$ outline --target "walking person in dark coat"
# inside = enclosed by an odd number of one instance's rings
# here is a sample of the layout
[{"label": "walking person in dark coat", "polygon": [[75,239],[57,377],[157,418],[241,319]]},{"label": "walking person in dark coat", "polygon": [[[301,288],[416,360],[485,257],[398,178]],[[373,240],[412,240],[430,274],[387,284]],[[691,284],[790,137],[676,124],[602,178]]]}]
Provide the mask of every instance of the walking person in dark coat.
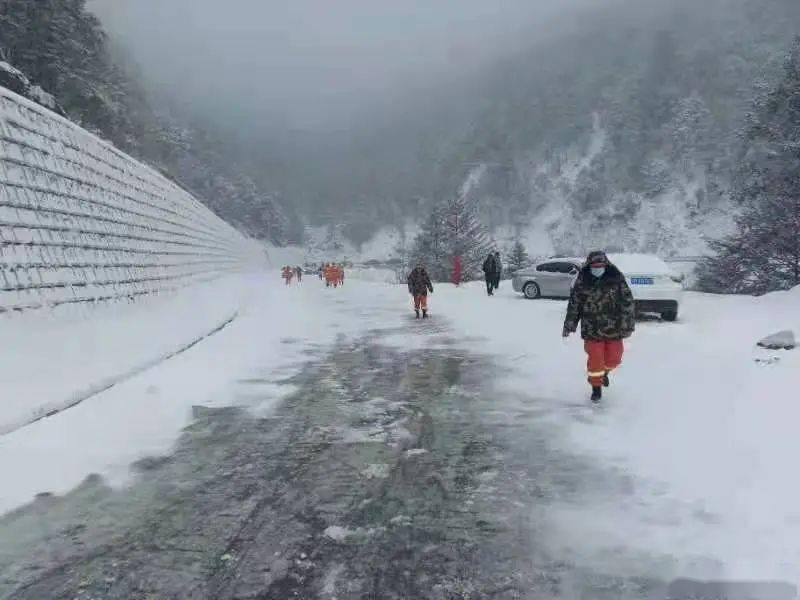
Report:
[{"label": "walking person in dark coat", "polygon": [[494,254],[494,269],[493,273],[494,275],[492,285],[494,290],[499,289],[503,268],[500,252],[496,251]]},{"label": "walking person in dark coat", "polygon": [[576,330],[579,322],[585,350],[588,357],[588,377],[592,390],[592,401],[599,401],[602,396],[602,387],[610,384],[609,373],[621,364],[624,350],[623,340],[631,336],[635,328],[635,301],[623,274],[608,259],[603,251],[591,252],[573,285],[563,329],[563,336],[567,337]]},{"label": "walking person in dark coat", "polygon": [[482,267],[485,277],[487,292],[489,296],[493,295],[495,277],[496,263],[495,254],[490,252],[484,262]]},{"label": "walking person in dark coat", "polygon": [[420,310],[422,313],[422,318],[428,318],[428,309],[427,298],[428,292],[433,293],[433,287],[427,271],[422,263],[418,263],[409,275],[407,280],[409,292],[413,297],[414,303],[414,309],[416,314],[416,318],[420,318]]}]

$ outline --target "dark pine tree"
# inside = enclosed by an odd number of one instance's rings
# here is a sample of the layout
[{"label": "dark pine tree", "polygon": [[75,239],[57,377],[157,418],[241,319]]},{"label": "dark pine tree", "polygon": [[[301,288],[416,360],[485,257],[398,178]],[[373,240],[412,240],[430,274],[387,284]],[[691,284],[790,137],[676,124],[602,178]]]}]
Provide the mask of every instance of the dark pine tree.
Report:
[{"label": "dark pine tree", "polygon": [[757,111],[747,136],[747,147],[737,179],[736,196],[744,208],[736,221],[737,231],[732,235],[711,245],[716,254],[700,265],[699,282],[701,288],[710,291],[760,294],[776,290],[785,290],[800,284],[800,36],[795,41],[786,62],[784,79],[765,99]]},{"label": "dark pine tree", "polygon": [[432,278],[437,281],[449,281],[452,275],[455,257],[460,257],[462,262],[462,280],[469,281],[480,276],[481,266],[486,255],[493,247],[488,231],[478,218],[475,203],[463,197],[458,197],[435,207],[416,239],[411,256],[414,262],[422,262],[426,265]]},{"label": "dark pine tree", "polygon": [[507,260],[508,270],[512,272],[520,270],[530,266],[531,262],[530,258],[524,245],[518,237],[514,242],[509,253],[507,255]]}]

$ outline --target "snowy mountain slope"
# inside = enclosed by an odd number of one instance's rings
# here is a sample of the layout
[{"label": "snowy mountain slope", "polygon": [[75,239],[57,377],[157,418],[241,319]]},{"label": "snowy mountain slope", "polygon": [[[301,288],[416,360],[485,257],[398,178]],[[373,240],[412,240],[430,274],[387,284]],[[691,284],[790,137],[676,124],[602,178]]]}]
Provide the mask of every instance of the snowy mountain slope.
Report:
[{"label": "snowy mountain slope", "polygon": [[[647,193],[609,189],[604,182],[604,165],[613,158],[614,150],[601,116],[597,113],[592,115],[593,128],[582,142],[571,147],[556,159],[544,160],[529,158],[527,164],[520,167],[529,211],[494,230],[502,248],[507,248],[518,235],[533,255],[581,255],[594,248],[601,248],[654,253],[663,256],[695,256],[707,253],[706,240],[724,235],[732,228],[735,211],[727,197],[721,196],[713,202],[701,200],[710,197],[704,166],[695,164],[682,173],[673,173],[666,177],[667,181],[657,192]],[[475,170],[466,179],[475,187]]]},{"label": "snowy mountain slope", "polygon": [[378,228],[370,239],[358,246],[349,241],[338,226],[306,227],[305,241],[302,251],[304,262],[316,263],[334,261],[343,261],[357,263],[364,263],[370,261],[385,262],[396,258],[403,252],[403,248],[410,247],[411,243],[419,230],[419,225],[409,222],[401,226],[395,226],[389,225]]},{"label": "snowy mountain slope", "polygon": [[54,97],[50,94],[46,92],[39,86],[32,84],[28,78],[20,71],[4,61],[0,61],[0,86],[4,87],[56,112],[63,115],[63,109],[59,107]]}]

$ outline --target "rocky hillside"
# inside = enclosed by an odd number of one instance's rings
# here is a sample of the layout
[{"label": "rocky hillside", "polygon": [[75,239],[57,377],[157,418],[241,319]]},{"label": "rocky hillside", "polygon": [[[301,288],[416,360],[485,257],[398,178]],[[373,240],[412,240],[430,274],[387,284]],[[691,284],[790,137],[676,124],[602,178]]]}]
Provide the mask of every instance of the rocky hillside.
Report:
[{"label": "rocky hillside", "polygon": [[[710,0],[701,4],[687,0],[665,2],[629,2],[625,11],[599,9],[584,14],[561,36],[529,45],[528,49],[497,64],[450,93],[438,91],[395,114],[374,120],[335,156],[312,160],[304,189],[310,206],[325,203],[336,207],[337,216],[357,238],[381,224],[413,218],[421,223],[434,204],[465,191],[480,203],[483,217],[500,239],[520,233],[535,252],[577,253],[593,246],[668,254],[697,254],[706,248],[705,240],[729,232],[737,206],[729,190],[742,150],[741,134],[753,105],[780,77],[785,56],[800,25],[800,4],[794,0]],[[351,206],[353,198],[368,198],[370,211]]]},{"label": "rocky hillside", "polygon": [[[207,126],[192,122],[162,100],[153,101],[138,82],[137,71],[111,43],[97,18],[87,11],[85,0],[0,0],[0,76],[0,84],[53,108],[131,154],[151,164],[192,192],[220,216],[251,236],[283,244],[292,234],[292,213],[276,191],[263,184],[252,170],[241,166],[228,152],[223,139]],[[303,231],[295,224],[294,231]]]}]

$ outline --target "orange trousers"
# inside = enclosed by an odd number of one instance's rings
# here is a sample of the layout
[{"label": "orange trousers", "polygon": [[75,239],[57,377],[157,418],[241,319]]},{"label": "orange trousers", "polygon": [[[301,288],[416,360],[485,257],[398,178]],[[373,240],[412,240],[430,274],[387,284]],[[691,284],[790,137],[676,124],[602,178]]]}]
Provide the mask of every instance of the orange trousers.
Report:
[{"label": "orange trousers", "polygon": [[415,295],[414,298],[414,306],[415,310],[427,310],[428,306],[427,301],[427,295]]},{"label": "orange trousers", "polygon": [[623,340],[586,340],[584,343],[585,350],[588,356],[587,366],[590,384],[594,387],[598,387],[602,385],[604,376],[609,372],[620,366],[624,351],[624,347]]}]

